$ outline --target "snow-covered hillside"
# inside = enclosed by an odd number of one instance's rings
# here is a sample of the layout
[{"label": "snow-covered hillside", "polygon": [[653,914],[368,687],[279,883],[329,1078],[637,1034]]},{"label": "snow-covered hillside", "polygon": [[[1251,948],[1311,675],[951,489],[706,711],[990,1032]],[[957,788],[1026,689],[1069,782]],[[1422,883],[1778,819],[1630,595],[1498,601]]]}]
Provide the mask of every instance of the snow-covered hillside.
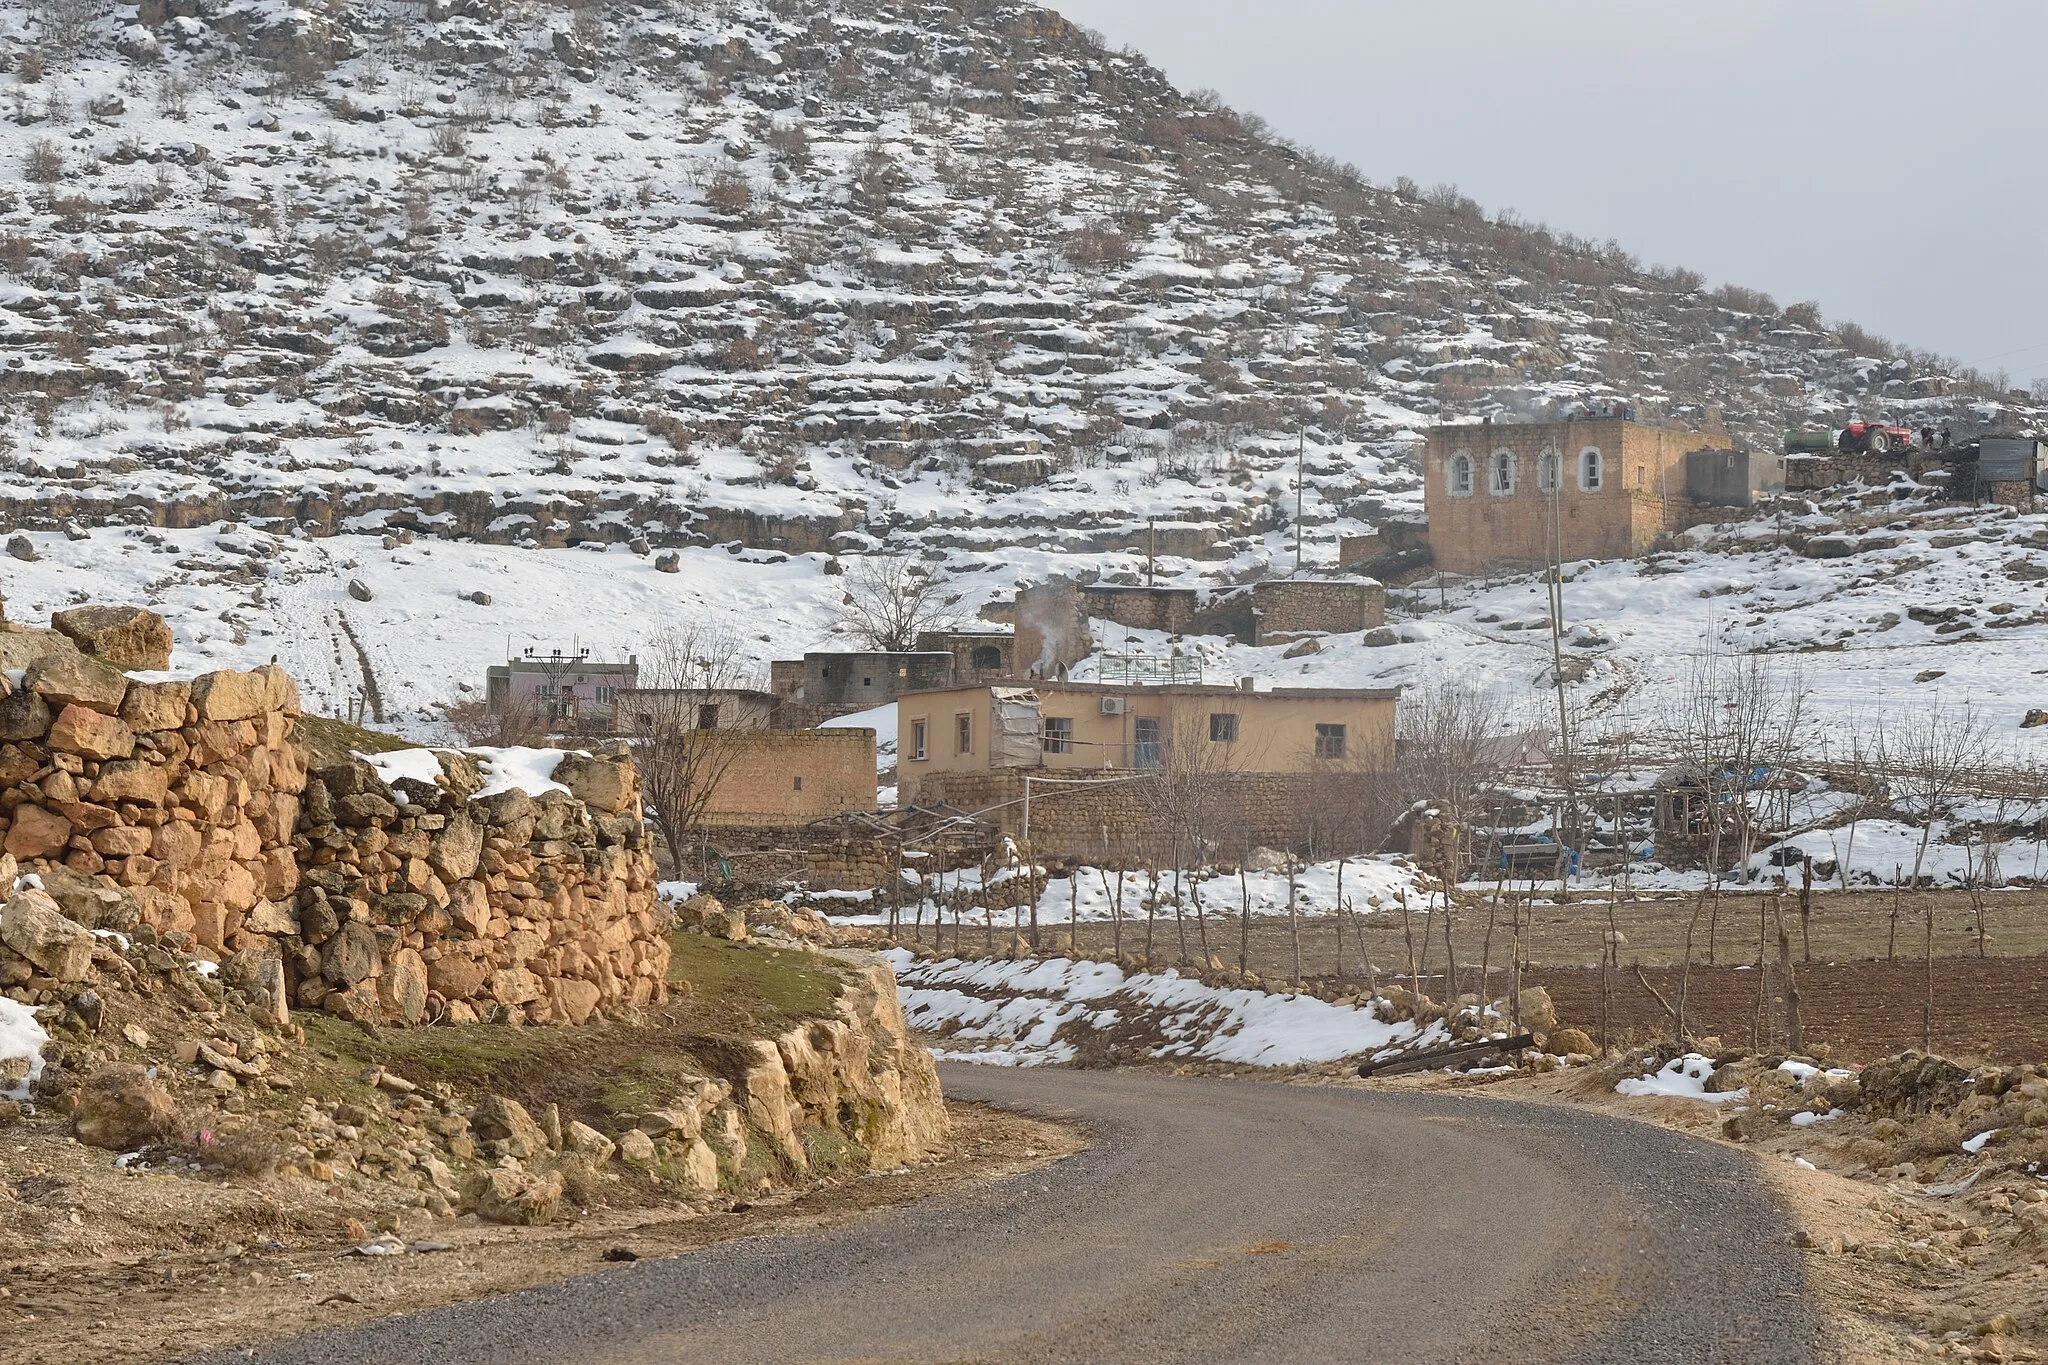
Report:
[{"label": "snow-covered hillside", "polygon": [[[1212,584],[1247,579],[1294,556],[1297,459],[1306,562],[1330,565],[1338,538],[1419,510],[1412,433],[1430,421],[1612,397],[1770,442],[1784,424],[1871,412],[1969,430],[2035,415],[1977,381],[1741,289],[1706,290],[1686,271],[1646,271],[1622,252],[1484,215],[1456,196],[1377,186],[1172,87],[1136,54],[1107,52],[1052,12],[1023,5],[677,0],[559,6],[512,0],[283,4],[275,0],[0,0],[0,164],[14,174],[0,201],[0,524],[24,527],[43,558],[0,574],[17,618],[89,596],[162,607],[194,662],[281,656],[332,706],[374,672],[393,716],[449,699],[510,647],[582,644],[621,655],[674,619],[711,612],[740,627],[761,661],[825,642],[836,626],[827,556],[886,546],[917,555],[946,580],[961,620],[1054,571],[1134,582],[1155,519],[1163,579]],[[1526,584],[1406,630],[1412,642],[1374,652],[1347,644],[1308,661],[1217,654],[1218,670],[1330,682],[1405,677],[1461,656],[1507,678],[1535,669],[1481,615],[1521,609]],[[1616,618],[1683,578],[1617,565],[1579,578],[1572,613]],[[1658,640],[1680,638],[1674,611],[1589,654],[1654,693]],[[1819,623],[1833,606],[1773,607],[1766,624]],[[657,575],[650,551],[684,548],[680,575]],[[1849,568],[1806,565],[1757,571],[1791,579]]]}]

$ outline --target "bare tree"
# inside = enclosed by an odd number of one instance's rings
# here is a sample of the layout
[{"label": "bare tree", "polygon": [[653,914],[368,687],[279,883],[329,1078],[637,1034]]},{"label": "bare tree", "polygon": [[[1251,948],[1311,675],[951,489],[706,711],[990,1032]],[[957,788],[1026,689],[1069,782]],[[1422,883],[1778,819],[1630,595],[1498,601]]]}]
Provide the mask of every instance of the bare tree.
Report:
[{"label": "bare tree", "polygon": [[1443,681],[1404,694],[1399,715],[1395,779],[1406,806],[1427,802],[1436,809],[1443,838],[1440,873],[1449,888],[1463,881],[1466,843],[1480,795],[1504,770],[1512,715],[1498,700]]},{"label": "bare tree", "polygon": [[1967,702],[1956,708],[1938,704],[1901,721],[1895,729],[1895,741],[1889,756],[1897,793],[1896,799],[1904,814],[1921,824],[1921,832],[1916,848],[1912,874],[1915,884],[1921,875],[1936,820],[1948,815],[1954,802],[1964,794],[1984,763],[1989,743],[1988,725]]},{"label": "bare tree", "polygon": [[672,858],[678,860],[699,834],[720,787],[741,750],[733,730],[718,725],[719,708],[748,681],[739,636],[721,628],[688,623],[659,633],[641,653],[640,687],[620,697],[619,728],[630,736],[647,800]]},{"label": "bare tree", "polygon": [[842,611],[845,623],[862,644],[875,651],[898,652],[913,649],[918,633],[948,625],[950,604],[943,595],[943,583],[910,556],[880,555],[848,559]]},{"label": "bare tree", "polygon": [[443,715],[448,724],[467,744],[496,747],[528,746],[541,744],[546,738],[547,728],[533,697],[513,694],[505,697],[494,710],[483,698],[469,699],[443,704]]}]

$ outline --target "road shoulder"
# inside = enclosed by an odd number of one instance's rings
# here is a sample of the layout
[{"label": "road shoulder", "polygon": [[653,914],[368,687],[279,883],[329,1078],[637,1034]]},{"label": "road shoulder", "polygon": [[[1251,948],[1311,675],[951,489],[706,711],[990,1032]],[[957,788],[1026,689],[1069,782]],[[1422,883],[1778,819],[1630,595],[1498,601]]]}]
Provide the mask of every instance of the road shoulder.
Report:
[{"label": "road shoulder", "polygon": [[513,1229],[466,1218],[445,1226],[432,1253],[385,1256],[337,1255],[330,1239],[299,1247],[289,1225],[228,1255],[214,1248],[49,1270],[11,1264],[5,1292],[18,1329],[0,1352],[0,1362],[76,1359],[118,1362],[178,1358],[528,1289],[604,1269],[623,1260],[681,1255],[734,1238],[801,1234],[851,1222],[880,1210],[1015,1176],[1077,1151],[1088,1141],[1079,1128],[977,1104],[948,1101],[953,1130],[944,1151],[930,1161],[829,1184],[797,1195],[768,1198],[727,1212],[677,1217],[673,1211],[595,1211],[559,1226]]}]

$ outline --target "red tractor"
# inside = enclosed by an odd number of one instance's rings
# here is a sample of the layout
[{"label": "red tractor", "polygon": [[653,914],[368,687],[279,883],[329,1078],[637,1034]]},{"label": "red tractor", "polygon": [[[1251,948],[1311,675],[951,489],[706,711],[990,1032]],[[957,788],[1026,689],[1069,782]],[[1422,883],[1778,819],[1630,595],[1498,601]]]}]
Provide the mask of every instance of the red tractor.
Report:
[{"label": "red tractor", "polygon": [[1851,422],[1841,430],[1837,443],[1838,451],[1847,454],[1883,454],[1891,451],[1909,449],[1914,443],[1914,434],[1910,429],[1899,426],[1875,424],[1857,420]]}]

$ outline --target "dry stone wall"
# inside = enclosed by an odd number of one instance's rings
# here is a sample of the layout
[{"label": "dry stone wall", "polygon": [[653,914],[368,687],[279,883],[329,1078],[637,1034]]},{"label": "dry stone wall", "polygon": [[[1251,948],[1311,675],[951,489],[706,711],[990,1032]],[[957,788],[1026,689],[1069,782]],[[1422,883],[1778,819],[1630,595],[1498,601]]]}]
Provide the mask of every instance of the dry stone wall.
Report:
[{"label": "dry stone wall", "polygon": [[655,867],[641,821],[637,773],[622,746],[600,755],[565,754],[553,771],[564,788],[532,795],[517,786],[490,792],[476,756],[442,751],[431,779],[403,775],[388,784],[371,765],[360,761],[319,769],[309,779],[294,845],[303,870],[285,946],[297,1004],[353,1018],[402,1022],[504,1020],[516,1012],[527,1022],[585,1023],[598,1013],[665,1000],[669,951],[655,905]]},{"label": "dry stone wall", "polygon": [[354,761],[308,773],[306,753],[294,736],[300,706],[296,683],[276,666],[167,679],[172,635],[159,616],[134,608],[89,607],[58,614],[51,629],[0,626],[0,870],[27,877],[0,927],[0,990],[36,1005],[66,998],[87,975],[94,930],[120,931],[221,961],[221,977],[281,1025],[294,1007],[318,1007],[349,1018],[405,1023],[491,1019],[584,1023],[598,1013],[663,1000],[669,953],[655,899],[655,867],[642,830],[638,776],[622,747],[606,754],[527,755],[554,771],[537,797],[517,785],[489,784],[477,756],[419,751],[405,776],[388,783],[369,763]]},{"label": "dry stone wall", "polygon": [[[291,739],[300,704],[295,682],[278,667],[208,673],[189,680],[131,679],[127,668],[161,668],[168,662],[169,632],[155,615],[134,609],[92,608],[57,616],[58,630],[8,629],[0,635],[0,654],[11,668],[0,694],[0,847],[57,896],[66,913],[85,927],[185,934],[207,950],[222,951],[274,919],[298,882],[290,844],[306,773],[303,751]],[[17,955],[0,963],[0,986],[40,989],[38,965]]]}]

